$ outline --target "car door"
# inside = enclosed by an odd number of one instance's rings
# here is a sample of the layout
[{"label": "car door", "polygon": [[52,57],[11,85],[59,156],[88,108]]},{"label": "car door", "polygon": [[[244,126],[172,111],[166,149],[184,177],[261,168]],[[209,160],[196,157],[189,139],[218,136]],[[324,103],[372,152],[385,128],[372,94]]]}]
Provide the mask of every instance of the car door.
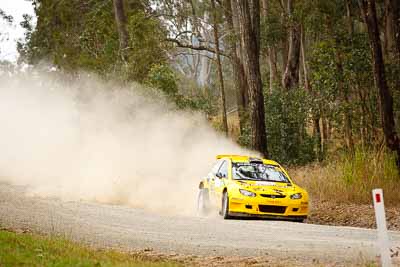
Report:
[{"label": "car door", "polygon": [[222,193],[224,189],[227,182],[228,177],[229,161],[227,160],[223,160],[220,167],[215,175],[214,188],[213,195],[214,193],[214,199],[217,205],[221,203],[220,202],[222,198]]},{"label": "car door", "polygon": [[216,174],[217,174],[221,166],[222,162],[222,160],[218,160],[214,165],[211,171],[208,175],[207,178],[209,186],[209,192],[211,197],[213,198],[215,194],[215,182],[217,178]]}]

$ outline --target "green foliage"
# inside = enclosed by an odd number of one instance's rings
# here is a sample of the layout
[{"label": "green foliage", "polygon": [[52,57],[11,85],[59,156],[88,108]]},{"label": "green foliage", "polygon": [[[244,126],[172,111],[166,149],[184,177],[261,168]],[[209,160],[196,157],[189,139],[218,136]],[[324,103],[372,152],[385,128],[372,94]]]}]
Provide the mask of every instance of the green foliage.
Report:
[{"label": "green foliage", "polygon": [[385,67],[386,67],[386,76],[388,83],[388,84],[391,89],[392,94],[393,98],[393,106],[396,128],[397,133],[400,133],[400,78],[399,80],[400,74],[400,61],[399,63],[400,58],[396,57],[397,58],[391,58],[387,59]]},{"label": "green foliage", "polygon": [[260,31],[260,37],[261,47],[265,49],[266,48],[272,46],[277,46],[283,41],[284,41],[287,36],[287,30],[288,25],[286,25],[286,20],[282,20],[282,9],[280,5],[277,1],[270,1],[268,8],[268,16],[262,16],[261,20]]},{"label": "green foliage", "polygon": [[307,32],[312,33],[317,33],[321,39],[328,39],[339,34],[341,34],[347,30],[345,23],[345,16],[346,12],[345,7],[345,1],[339,0],[332,0],[328,1],[324,0],[316,0],[312,1],[301,1],[297,7],[296,13],[298,17],[302,20],[304,25]]},{"label": "green foliage", "polygon": [[4,11],[4,10],[0,8],[0,19],[4,20],[5,21],[9,24],[12,24],[14,20],[14,19],[11,15],[7,15]]},{"label": "green foliage", "polygon": [[243,118],[241,124],[242,122],[240,134],[238,138],[238,143],[242,146],[247,148],[251,148],[251,130],[249,118],[248,113],[244,113],[245,117]]},{"label": "green foliage", "polygon": [[74,73],[78,70],[83,70],[97,73],[110,78],[142,82],[147,76],[152,65],[165,63],[165,50],[160,41],[165,37],[160,21],[146,14],[145,6],[137,4],[138,0],[127,0],[127,13],[128,21],[127,26],[129,37],[129,48],[127,52],[128,62],[123,62],[119,54],[119,41],[113,11],[112,1],[94,1],[84,2],[77,0],[56,2],[48,0],[33,0],[37,21],[36,28],[32,27],[32,18],[26,17],[21,25],[26,29],[25,42],[17,44],[21,56],[20,61],[36,64],[44,60],[63,70]]},{"label": "green foliage", "polygon": [[174,73],[169,66],[165,65],[158,64],[154,65],[153,65],[148,73],[147,78],[145,82],[150,86],[159,89],[167,95],[170,96],[174,96],[178,93],[178,89],[176,81],[177,79]]},{"label": "green foliage", "polygon": [[[0,25],[4,25],[11,26],[13,25],[14,19],[11,15],[7,15],[0,7]],[[3,28],[1,32],[0,30],[0,43],[2,43],[4,41],[9,40],[10,37],[8,32]],[[0,50],[0,56],[1,54],[2,50],[1,52]]]},{"label": "green foliage", "polygon": [[[346,115],[352,118],[353,133],[355,140],[374,145],[377,141],[371,133],[379,126],[380,122],[376,112],[378,110],[377,101],[377,91],[373,90],[374,84],[372,73],[372,66],[367,37],[365,34],[355,34],[352,39],[341,36],[339,40],[331,39],[326,39],[313,45],[310,63],[311,75],[311,83],[313,91],[313,115],[328,119],[333,127],[341,131],[337,132],[343,134],[344,130],[344,116]],[[359,137],[364,130],[362,141]],[[347,93],[349,101],[344,101]]]},{"label": "green foliage", "polygon": [[110,250],[102,251],[90,249],[84,246],[59,238],[50,238],[29,234],[18,234],[2,230],[0,233],[0,265],[5,267],[12,266],[56,266],[60,267],[69,266],[80,266],[84,267],[95,266],[114,266],[137,267],[141,266],[146,267],[158,267],[177,266],[179,265],[171,262],[152,262],[141,259],[139,255],[137,256],[122,253]]},{"label": "green foliage", "polygon": [[262,17],[264,18],[261,22],[261,42],[263,47],[271,46],[275,46],[279,44],[279,42],[283,41],[286,36],[286,26],[281,24],[280,17],[277,15],[272,15],[268,17]]},{"label": "green foliage", "polygon": [[[269,156],[270,158],[286,164],[303,165],[313,161],[316,157],[314,150],[314,138],[306,131],[309,124],[309,116],[312,105],[312,98],[306,91],[302,89],[288,91],[287,93],[281,90],[274,90],[271,94],[265,93],[266,124]],[[251,131],[249,117],[247,113],[243,113],[243,119],[244,125],[242,125],[241,133],[238,139],[239,144],[246,147],[250,147],[251,141]]]},{"label": "green foliage", "polygon": [[177,94],[174,99],[175,102],[178,108],[182,109],[186,109],[195,110],[201,111],[208,115],[209,115],[216,109],[213,105],[212,101],[213,100],[208,97],[202,95],[192,96],[191,97],[185,96],[181,94]]},{"label": "green foliage", "polygon": [[128,56],[127,79],[142,82],[147,76],[153,65],[166,63],[165,47],[161,46],[165,37],[163,30],[159,21],[153,18],[149,18],[143,10],[135,10],[130,15],[128,21],[129,45]]},{"label": "green foliage", "polygon": [[[178,86],[182,83],[178,78],[176,73],[167,65],[156,64],[152,66],[145,81],[146,84],[151,87],[159,90],[165,94],[170,100],[176,104],[177,108],[182,109],[198,110],[210,115],[214,112],[213,103],[213,99],[203,94],[199,94],[188,96],[178,91]],[[193,89],[198,91],[201,90],[197,87]]]},{"label": "green foliage", "polygon": [[337,70],[336,53],[335,45],[333,40],[328,40],[326,41],[322,41],[315,45],[313,50],[311,63],[312,75],[312,87],[315,92],[319,92],[314,96],[314,102],[319,109],[317,112],[320,114],[326,114],[333,118],[337,117],[337,111],[333,105],[339,97],[338,83],[341,78]]},{"label": "green foliage", "polygon": [[266,97],[265,107],[266,111],[266,122],[267,130],[268,150],[271,158],[286,164],[305,164],[310,162],[315,159],[314,146],[314,139],[307,133],[306,129],[308,121],[308,115],[311,108],[311,97],[306,91],[299,89],[297,90],[292,90],[288,92],[276,91]]}]

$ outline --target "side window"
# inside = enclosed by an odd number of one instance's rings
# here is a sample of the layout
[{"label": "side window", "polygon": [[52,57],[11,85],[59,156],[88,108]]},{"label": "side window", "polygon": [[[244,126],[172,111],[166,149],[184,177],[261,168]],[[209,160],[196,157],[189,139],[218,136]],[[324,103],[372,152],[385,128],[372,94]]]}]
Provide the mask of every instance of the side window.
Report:
[{"label": "side window", "polygon": [[220,168],[222,161],[220,160],[218,160],[213,167],[211,171],[212,174],[214,175],[218,174],[217,173]]},{"label": "side window", "polygon": [[227,160],[223,161],[223,162],[218,172],[221,173],[224,178],[227,178],[228,176],[228,161]]}]

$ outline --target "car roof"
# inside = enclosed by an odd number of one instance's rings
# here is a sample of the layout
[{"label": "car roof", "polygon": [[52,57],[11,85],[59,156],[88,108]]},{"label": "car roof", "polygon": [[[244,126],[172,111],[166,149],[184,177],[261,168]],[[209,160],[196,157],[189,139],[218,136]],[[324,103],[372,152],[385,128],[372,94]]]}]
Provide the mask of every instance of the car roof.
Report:
[{"label": "car roof", "polygon": [[216,158],[219,159],[230,159],[234,162],[249,162],[251,158],[252,159],[258,160],[262,160],[264,164],[275,165],[280,166],[278,163],[272,160],[262,158],[258,157],[249,156],[239,155],[217,155]]}]

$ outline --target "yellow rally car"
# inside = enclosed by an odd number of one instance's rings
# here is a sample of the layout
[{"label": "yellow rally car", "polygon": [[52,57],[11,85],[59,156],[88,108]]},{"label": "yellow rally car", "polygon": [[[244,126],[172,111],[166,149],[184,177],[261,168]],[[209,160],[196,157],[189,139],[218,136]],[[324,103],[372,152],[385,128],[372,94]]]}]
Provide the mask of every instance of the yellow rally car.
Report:
[{"label": "yellow rally car", "polygon": [[212,207],[217,207],[221,216],[225,219],[235,216],[246,216],[272,218],[280,218],[302,222],[307,218],[308,212],[308,194],[305,190],[293,183],[286,171],[275,161],[245,156],[231,155],[217,155],[217,161],[209,174],[200,182],[197,206],[199,213],[204,214],[208,213]]}]

